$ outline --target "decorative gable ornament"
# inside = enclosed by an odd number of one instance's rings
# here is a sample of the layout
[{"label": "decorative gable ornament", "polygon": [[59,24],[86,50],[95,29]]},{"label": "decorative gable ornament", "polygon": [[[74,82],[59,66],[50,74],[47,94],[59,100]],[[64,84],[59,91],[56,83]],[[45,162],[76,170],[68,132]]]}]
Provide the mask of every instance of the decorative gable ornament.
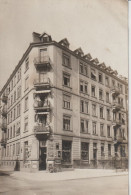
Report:
[{"label": "decorative gable ornament", "polygon": [[104,62],[100,64],[97,65],[101,68],[104,69],[106,69],[106,66]]},{"label": "decorative gable ornament", "polygon": [[68,48],[69,48],[70,43],[69,42],[67,39],[68,38],[66,38],[62,39],[60,42],[59,40],[59,44],[60,44],[65,47]]},{"label": "decorative gable ornament", "polygon": [[84,56],[84,53],[82,49],[81,48],[77,48],[79,49],[74,50],[74,53],[82,57]]},{"label": "decorative gable ornament", "polygon": [[43,42],[47,42],[52,41],[52,39],[50,35],[45,32],[43,33],[39,36],[41,41]]},{"label": "decorative gable ornament", "polygon": [[92,59],[91,62],[94,62],[92,63],[96,65],[99,64],[99,61],[96,57],[95,59]]}]

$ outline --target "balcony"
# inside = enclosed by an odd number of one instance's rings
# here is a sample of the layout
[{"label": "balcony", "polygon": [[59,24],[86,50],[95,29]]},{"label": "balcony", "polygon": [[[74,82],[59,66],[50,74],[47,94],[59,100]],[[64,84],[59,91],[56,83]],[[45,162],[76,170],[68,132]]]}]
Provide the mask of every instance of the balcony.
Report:
[{"label": "balcony", "polygon": [[125,137],[117,136],[113,139],[115,140],[115,144],[123,143],[127,143],[127,141]]},{"label": "balcony", "polygon": [[49,112],[50,110],[50,103],[47,99],[45,102],[41,101],[35,101],[34,106],[34,110],[38,112],[41,111],[45,111]]},{"label": "balcony", "polygon": [[7,139],[6,138],[2,138],[1,141],[1,146],[6,147],[7,141]]},{"label": "balcony", "polygon": [[4,94],[2,97],[2,101],[3,103],[7,103],[8,97],[8,96]]},{"label": "balcony", "polygon": [[45,88],[49,89],[50,87],[50,79],[49,78],[45,78],[40,81],[39,79],[35,79],[34,82],[34,87],[38,90],[42,88],[42,89]]},{"label": "balcony", "polygon": [[123,107],[123,105],[119,104],[119,103],[114,101],[112,104],[113,110],[114,111],[116,112],[117,111],[121,110]]},{"label": "balcony", "polygon": [[116,97],[117,96],[121,93],[120,88],[119,88],[115,86],[114,85],[111,89],[111,91],[112,95]]},{"label": "balcony", "polygon": [[41,68],[44,69],[50,69],[51,67],[51,61],[49,57],[50,56],[46,56],[42,57],[36,57],[34,60],[34,64],[37,70],[38,69],[40,68],[41,70]]},{"label": "balcony", "polygon": [[1,113],[3,117],[7,117],[7,107],[4,106]]},{"label": "balcony", "polygon": [[118,127],[122,125],[122,120],[116,119],[117,120],[113,120],[113,125],[114,127]]},{"label": "balcony", "polygon": [[38,139],[42,139],[49,136],[51,132],[51,129],[49,125],[48,126],[46,125],[38,125],[34,126],[34,132],[36,136]]},{"label": "balcony", "polygon": [[2,131],[6,132],[7,128],[7,123],[3,122],[1,125],[1,127]]}]

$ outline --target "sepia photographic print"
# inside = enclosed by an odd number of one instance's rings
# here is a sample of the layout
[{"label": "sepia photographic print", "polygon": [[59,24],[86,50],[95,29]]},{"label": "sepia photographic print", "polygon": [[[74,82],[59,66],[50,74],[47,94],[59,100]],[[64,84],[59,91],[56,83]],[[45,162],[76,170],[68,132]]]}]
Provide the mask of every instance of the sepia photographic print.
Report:
[{"label": "sepia photographic print", "polygon": [[0,0],[0,194],[7,195],[123,195],[128,195],[128,167],[129,163],[128,126],[128,12],[128,0],[122,0],[21,0]]}]

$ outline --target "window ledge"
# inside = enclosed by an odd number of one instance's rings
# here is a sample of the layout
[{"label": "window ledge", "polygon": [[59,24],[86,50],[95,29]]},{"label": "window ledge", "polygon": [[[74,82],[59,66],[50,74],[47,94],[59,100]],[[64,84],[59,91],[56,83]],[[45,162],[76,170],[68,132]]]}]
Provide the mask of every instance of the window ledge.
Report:
[{"label": "window ledge", "polygon": [[63,85],[62,84],[63,87],[68,88],[71,90],[73,89],[69,86]]},{"label": "window ledge", "polygon": [[105,118],[100,117],[100,119],[105,120]]},{"label": "window ledge", "polygon": [[80,113],[82,114],[89,115],[89,113],[81,112]]},{"label": "window ledge", "polygon": [[104,135],[99,135],[102,137],[107,137]]},{"label": "window ledge", "polygon": [[98,118],[96,115],[92,115],[93,117]]},{"label": "window ledge", "polygon": [[61,65],[72,70],[71,66],[67,66],[63,64]]},{"label": "window ledge", "polygon": [[93,98],[97,99],[97,97],[95,96],[90,96]]},{"label": "window ledge", "polygon": [[64,132],[73,132],[73,130],[67,130],[63,129]]},{"label": "window ledge", "polygon": [[25,89],[24,92],[24,93],[29,90],[29,87]]},{"label": "window ledge", "polygon": [[80,91],[79,93],[84,95],[88,95],[89,97],[89,95],[90,94],[86,93]]},{"label": "window ledge", "polygon": [[30,110],[28,109],[27,109],[23,112],[25,113]]},{"label": "window ledge", "polygon": [[27,133],[29,131],[27,130],[22,133]]},{"label": "window ledge", "polygon": [[86,134],[90,135],[90,133],[86,132],[82,132],[82,131],[79,133]]},{"label": "window ledge", "polygon": [[98,136],[98,134],[97,134],[93,134],[91,135]]},{"label": "window ledge", "polygon": [[72,109],[63,107],[63,109],[67,110],[72,111]]},{"label": "window ledge", "polygon": [[79,74],[89,78],[89,76],[83,73],[78,72],[80,73]]}]

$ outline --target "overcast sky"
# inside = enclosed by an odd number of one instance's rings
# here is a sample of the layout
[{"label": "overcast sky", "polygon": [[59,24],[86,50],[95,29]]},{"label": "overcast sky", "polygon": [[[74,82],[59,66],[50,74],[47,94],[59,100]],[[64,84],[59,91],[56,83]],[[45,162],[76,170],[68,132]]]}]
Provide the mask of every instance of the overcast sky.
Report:
[{"label": "overcast sky", "polygon": [[41,33],[45,31],[52,35],[53,40],[58,41],[66,37],[69,40],[71,49],[74,50],[79,47],[83,48],[84,53],[90,53],[93,58],[98,58],[100,62],[105,62],[106,66],[110,66],[114,69],[118,70],[118,73],[124,76],[128,76],[128,23],[127,19],[128,15],[128,0],[0,0],[0,90],[2,86],[3,86],[15,67],[18,63],[29,44],[32,40],[32,32],[36,32]]}]

